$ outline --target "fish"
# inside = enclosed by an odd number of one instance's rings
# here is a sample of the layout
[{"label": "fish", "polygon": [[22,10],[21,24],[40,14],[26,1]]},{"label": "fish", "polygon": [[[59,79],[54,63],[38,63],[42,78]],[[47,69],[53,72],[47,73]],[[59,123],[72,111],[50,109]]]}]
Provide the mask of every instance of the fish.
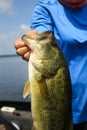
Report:
[{"label": "fish", "polygon": [[31,109],[33,121],[33,125],[32,130],[73,130],[72,111],[72,107],[71,103],[72,99],[72,89],[70,75],[68,65],[63,53],[60,48],[58,44],[58,41],[50,31],[46,31],[44,32],[32,35],[26,34],[22,36],[22,39],[29,48],[31,49],[30,54],[29,62],[28,67],[28,80],[26,84],[23,92],[23,96],[24,98],[29,95],[29,96],[31,100]]}]

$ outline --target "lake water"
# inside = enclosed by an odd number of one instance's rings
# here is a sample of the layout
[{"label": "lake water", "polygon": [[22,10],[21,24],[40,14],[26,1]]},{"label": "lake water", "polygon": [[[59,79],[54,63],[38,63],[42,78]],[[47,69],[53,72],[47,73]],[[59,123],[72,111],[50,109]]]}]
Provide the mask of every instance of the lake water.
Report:
[{"label": "lake water", "polygon": [[23,90],[25,83],[27,80],[27,65],[29,64],[20,57],[15,55],[7,55],[9,56],[5,55],[7,56],[3,55],[5,56],[0,56],[0,100],[3,101],[3,100],[8,101],[28,101],[28,97],[27,99],[23,99]]}]

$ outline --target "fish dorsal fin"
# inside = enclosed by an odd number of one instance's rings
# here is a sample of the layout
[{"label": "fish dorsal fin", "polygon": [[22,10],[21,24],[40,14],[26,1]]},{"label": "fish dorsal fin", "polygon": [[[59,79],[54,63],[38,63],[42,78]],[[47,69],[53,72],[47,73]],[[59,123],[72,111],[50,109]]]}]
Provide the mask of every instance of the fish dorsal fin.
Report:
[{"label": "fish dorsal fin", "polygon": [[23,93],[23,98],[26,98],[29,94],[30,96],[30,81],[28,79],[27,82],[26,81]]}]

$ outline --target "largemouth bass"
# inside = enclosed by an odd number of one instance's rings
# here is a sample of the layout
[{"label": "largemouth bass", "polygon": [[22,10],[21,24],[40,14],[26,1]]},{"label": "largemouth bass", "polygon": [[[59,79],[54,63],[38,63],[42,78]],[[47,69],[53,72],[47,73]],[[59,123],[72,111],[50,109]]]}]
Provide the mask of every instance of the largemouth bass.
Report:
[{"label": "largemouth bass", "polygon": [[53,36],[51,32],[47,31],[40,34],[36,34],[32,36],[28,35],[23,35],[22,38],[26,44],[31,50],[30,58],[29,63],[29,80],[26,85],[24,89],[24,97],[26,97],[30,92],[31,100],[31,106],[33,121],[33,130],[73,130],[72,117],[71,102],[72,92],[71,87],[70,76],[67,64],[63,54],[61,50],[58,45],[56,38]]}]

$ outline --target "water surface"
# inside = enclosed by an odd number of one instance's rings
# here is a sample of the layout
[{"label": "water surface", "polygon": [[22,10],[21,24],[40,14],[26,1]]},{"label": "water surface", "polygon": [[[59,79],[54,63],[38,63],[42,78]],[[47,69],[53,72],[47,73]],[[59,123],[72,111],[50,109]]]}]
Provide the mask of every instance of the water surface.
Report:
[{"label": "water surface", "polygon": [[5,56],[0,56],[0,99],[1,101],[6,100],[13,101],[28,101],[28,97],[26,100],[24,100],[22,96],[23,90],[25,83],[27,80],[27,67],[28,63],[22,59],[22,58],[16,55],[3,55]]}]

